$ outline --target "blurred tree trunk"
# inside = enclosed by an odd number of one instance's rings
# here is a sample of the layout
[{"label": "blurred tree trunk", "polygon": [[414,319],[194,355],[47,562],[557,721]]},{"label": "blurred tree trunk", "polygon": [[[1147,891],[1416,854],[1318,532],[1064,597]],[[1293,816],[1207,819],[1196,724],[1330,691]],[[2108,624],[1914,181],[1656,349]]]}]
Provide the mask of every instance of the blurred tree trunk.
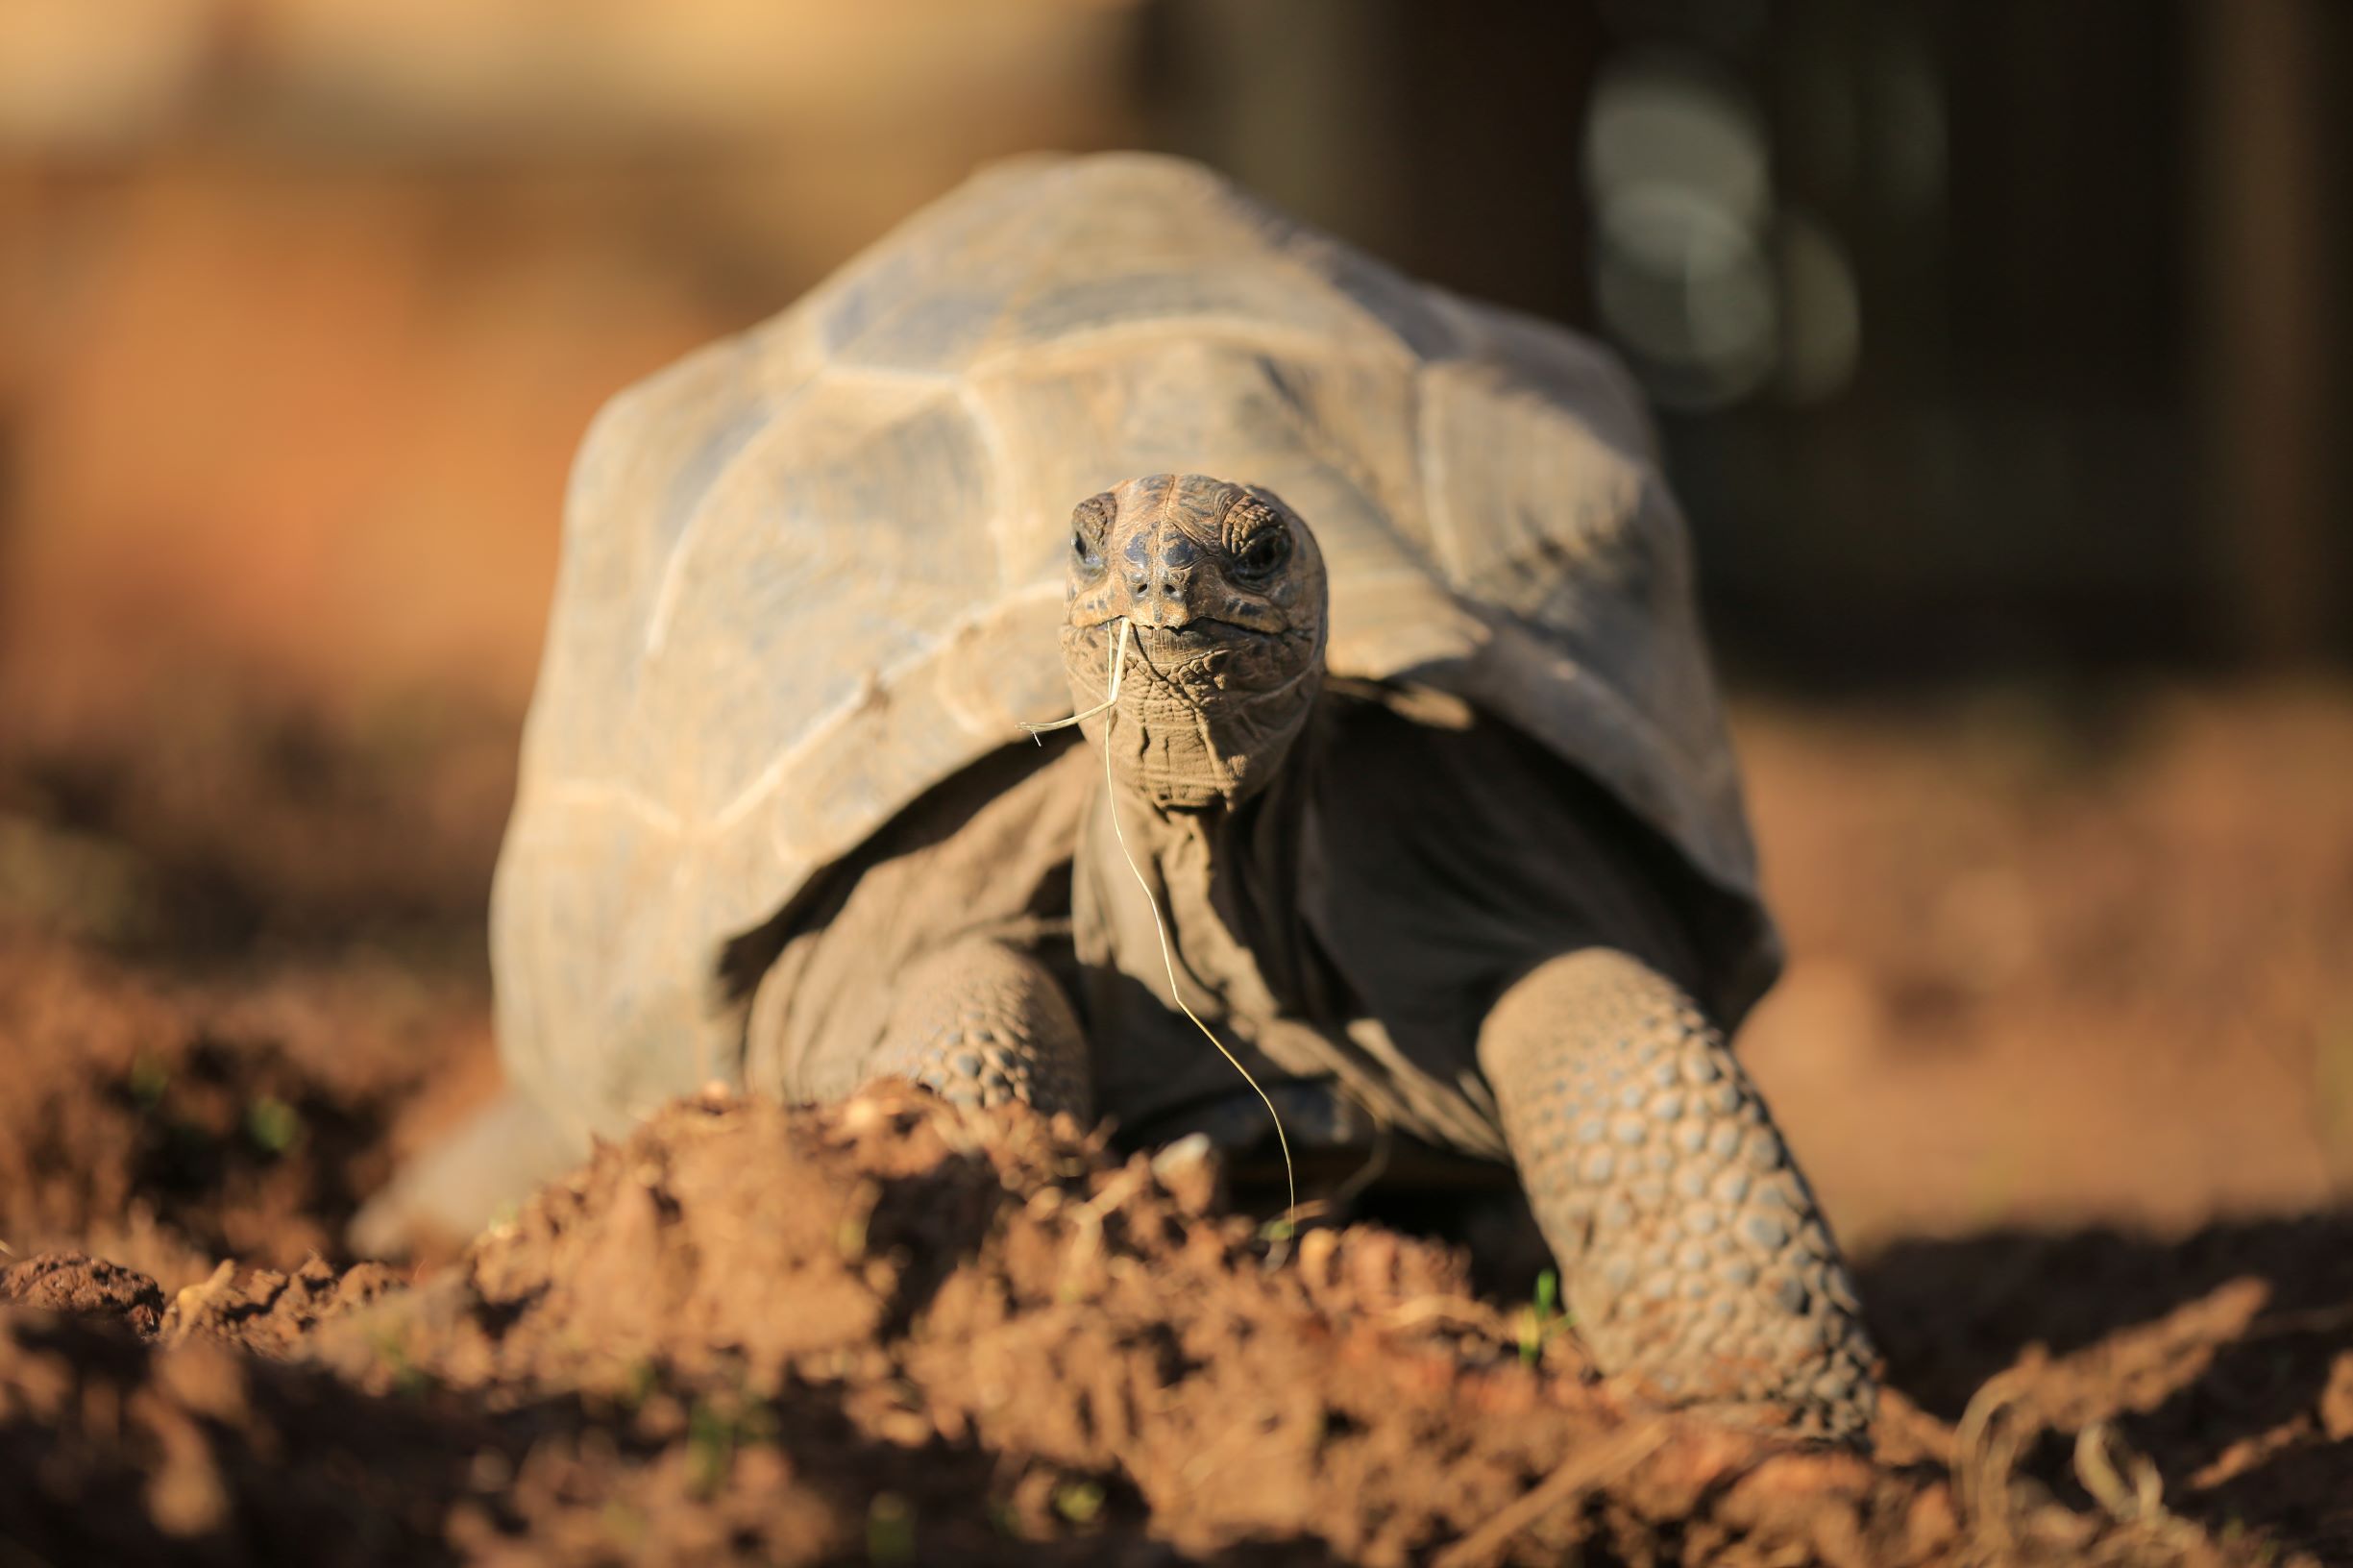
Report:
[{"label": "blurred tree trunk", "polygon": [[2201,226],[2206,263],[2205,310],[2210,486],[2207,506],[2215,551],[2227,579],[2218,586],[2238,647],[2267,663],[2310,659],[2336,641],[2338,545],[2331,528],[2329,270],[2325,220],[2331,196],[2324,169],[2330,154],[2320,77],[2325,63],[2323,0],[2212,0],[2194,8],[2194,52],[2204,73]]},{"label": "blurred tree trunk", "polygon": [[1142,12],[1140,72],[1152,102],[1159,144],[1209,162],[1290,214],[1354,241],[1415,276],[1482,298],[1572,322],[1587,315],[1584,219],[1578,164],[1584,109],[1602,41],[1590,0],[1465,0],[1442,6],[1401,0],[1164,0]]}]

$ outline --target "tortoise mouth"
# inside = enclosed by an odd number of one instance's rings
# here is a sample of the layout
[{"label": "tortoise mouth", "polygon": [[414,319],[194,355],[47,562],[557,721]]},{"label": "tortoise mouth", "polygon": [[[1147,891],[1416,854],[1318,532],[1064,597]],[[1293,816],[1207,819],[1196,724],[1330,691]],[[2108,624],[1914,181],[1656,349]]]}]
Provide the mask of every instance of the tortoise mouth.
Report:
[{"label": "tortoise mouth", "polygon": [[1128,624],[1115,703],[1107,704],[1113,658],[1122,640],[1115,617],[1091,626],[1065,624],[1062,642],[1066,676],[1090,740],[1103,749],[1106,768],[1162,809],[1202,809],[1221,801],[1229,806],[1262,787],[1279,770],[1314,703],[1321,669],[1321,641],[1311,630],[1262,631],[1221,622],[1195,620],[1178,627]]},{"label": "tortoise mouth", "polygon": [[[1189,706],[1209,710],[1244,704],[1293,689],[1312,670],[1312,652],[1291,636],[1208,618],[1197,618],[1181,626],[1155,626],[1130,622],[1130,640],[1121,679],[1120,707],[1134,714],[1174,696]],[[1092,690],[1098,698],[1108,690],[1110,659],[1117,639],[1118,617],[1086,627],[1069,627],[1065,646],[1066,665],[1079,690]]]},{"label": "tortoise mouth", "polygon": [[[1177,659],[1207,649],[1268,638],[1272,634],[1230,622],[1200,618],[1180,626],[1151,625],[1130,622],[1134,645],[1156,657],[1163,654]],[[1105,635],[1115,635],[1115,627],[1106,624]]]}]

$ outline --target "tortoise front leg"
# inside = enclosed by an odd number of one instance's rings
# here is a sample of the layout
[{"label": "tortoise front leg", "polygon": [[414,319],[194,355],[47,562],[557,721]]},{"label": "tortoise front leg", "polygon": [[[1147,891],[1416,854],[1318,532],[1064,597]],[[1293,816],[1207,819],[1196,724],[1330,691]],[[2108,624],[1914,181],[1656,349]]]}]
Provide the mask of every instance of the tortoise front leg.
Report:
[{"label": "tortoise front leg", "polygon": [[1557,1261],[1575,1327],[1606,1373],[1635,1373],[1677,1401],[1777,1404],[1793,1409],[1803,1429],[1848,1436],[1868,1426],[1875,1401],[1871,1351],[1841,1255],[1762,1100],[1719,1032],[1677,987],[1627,954],[1597,947],[1550,960],[1513,986],[1491,1011],[1479,1039],[1479,1059],[1499,1101],[1506,1135],[1540,1226]]},{"label": "tortoise front leg", "polygon": [[996,942],[972,938],[917,961],[900,978],[899,992],[881,1041],[867,1063],[866,1081],[891,1075],[914,1081],[961,1105],[993,1106],[1019,1100],[1048,1114],[1066,1110],[1084,1121],[1091,1115],[1091,1084],[1083,1036],[1071,1005],[1051,974],[1036,959]]}]

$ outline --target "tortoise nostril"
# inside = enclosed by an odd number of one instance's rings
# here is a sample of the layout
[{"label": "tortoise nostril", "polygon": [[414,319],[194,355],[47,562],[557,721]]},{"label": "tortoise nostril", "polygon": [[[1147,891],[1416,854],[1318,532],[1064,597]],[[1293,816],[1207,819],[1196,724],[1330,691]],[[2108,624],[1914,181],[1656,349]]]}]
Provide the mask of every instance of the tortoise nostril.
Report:
[{"label": "tortoise nostril", "polygon": [[1129,567],[1120,574],[1126,587],[1129,612],[1138,625],[1159,628],[1184,626],[1194,618],[1183,574],[1169,572],[1164,563],[1155,562],[1145,566]]},{"label": "tortoise nostril", "polygon": [[1132,567],[1125,574],[1126,583],[1132,597],[1138,601],[1164,601],[1180,604],[1186,598],[1185,584],[1180,576],[1159,567]]}]

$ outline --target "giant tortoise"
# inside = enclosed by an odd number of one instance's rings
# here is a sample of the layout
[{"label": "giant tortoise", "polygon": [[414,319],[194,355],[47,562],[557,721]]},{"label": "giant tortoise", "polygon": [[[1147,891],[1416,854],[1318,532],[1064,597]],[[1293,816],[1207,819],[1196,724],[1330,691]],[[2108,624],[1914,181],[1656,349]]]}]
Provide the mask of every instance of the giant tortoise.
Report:
[{"label": "giant tortoise", "polygon": [[[1629,381],[1605,352],[1556,328],[1417,284],[1180,160],[1122,154],[996,166],[903,225],[774,320],[699,353],[612,401],[588,433],[570,489],[559,580],[491,912],[499,1037],[514,1097],[394,1188],[368,1222],[484,1198],[527,1164],[716,1079],[807,1100],[897,1074],[974,1104],[1008,1099],[1114,1118],[1128,1139],[1261,1143],[1271,1118],[1205,1031],[1247,1066],[1302,1144],[1397,1140],[1517,1170],[1594,1357],[1676,1399],[1752,1405],[1834,1434],[1868,1422],[1872,1360],[1837,1247],[1726,1036],[1774,976],[1778,959],[1692,598],[1691,553]],[[1077,706],[1080,731],[1023,732]]]}]

